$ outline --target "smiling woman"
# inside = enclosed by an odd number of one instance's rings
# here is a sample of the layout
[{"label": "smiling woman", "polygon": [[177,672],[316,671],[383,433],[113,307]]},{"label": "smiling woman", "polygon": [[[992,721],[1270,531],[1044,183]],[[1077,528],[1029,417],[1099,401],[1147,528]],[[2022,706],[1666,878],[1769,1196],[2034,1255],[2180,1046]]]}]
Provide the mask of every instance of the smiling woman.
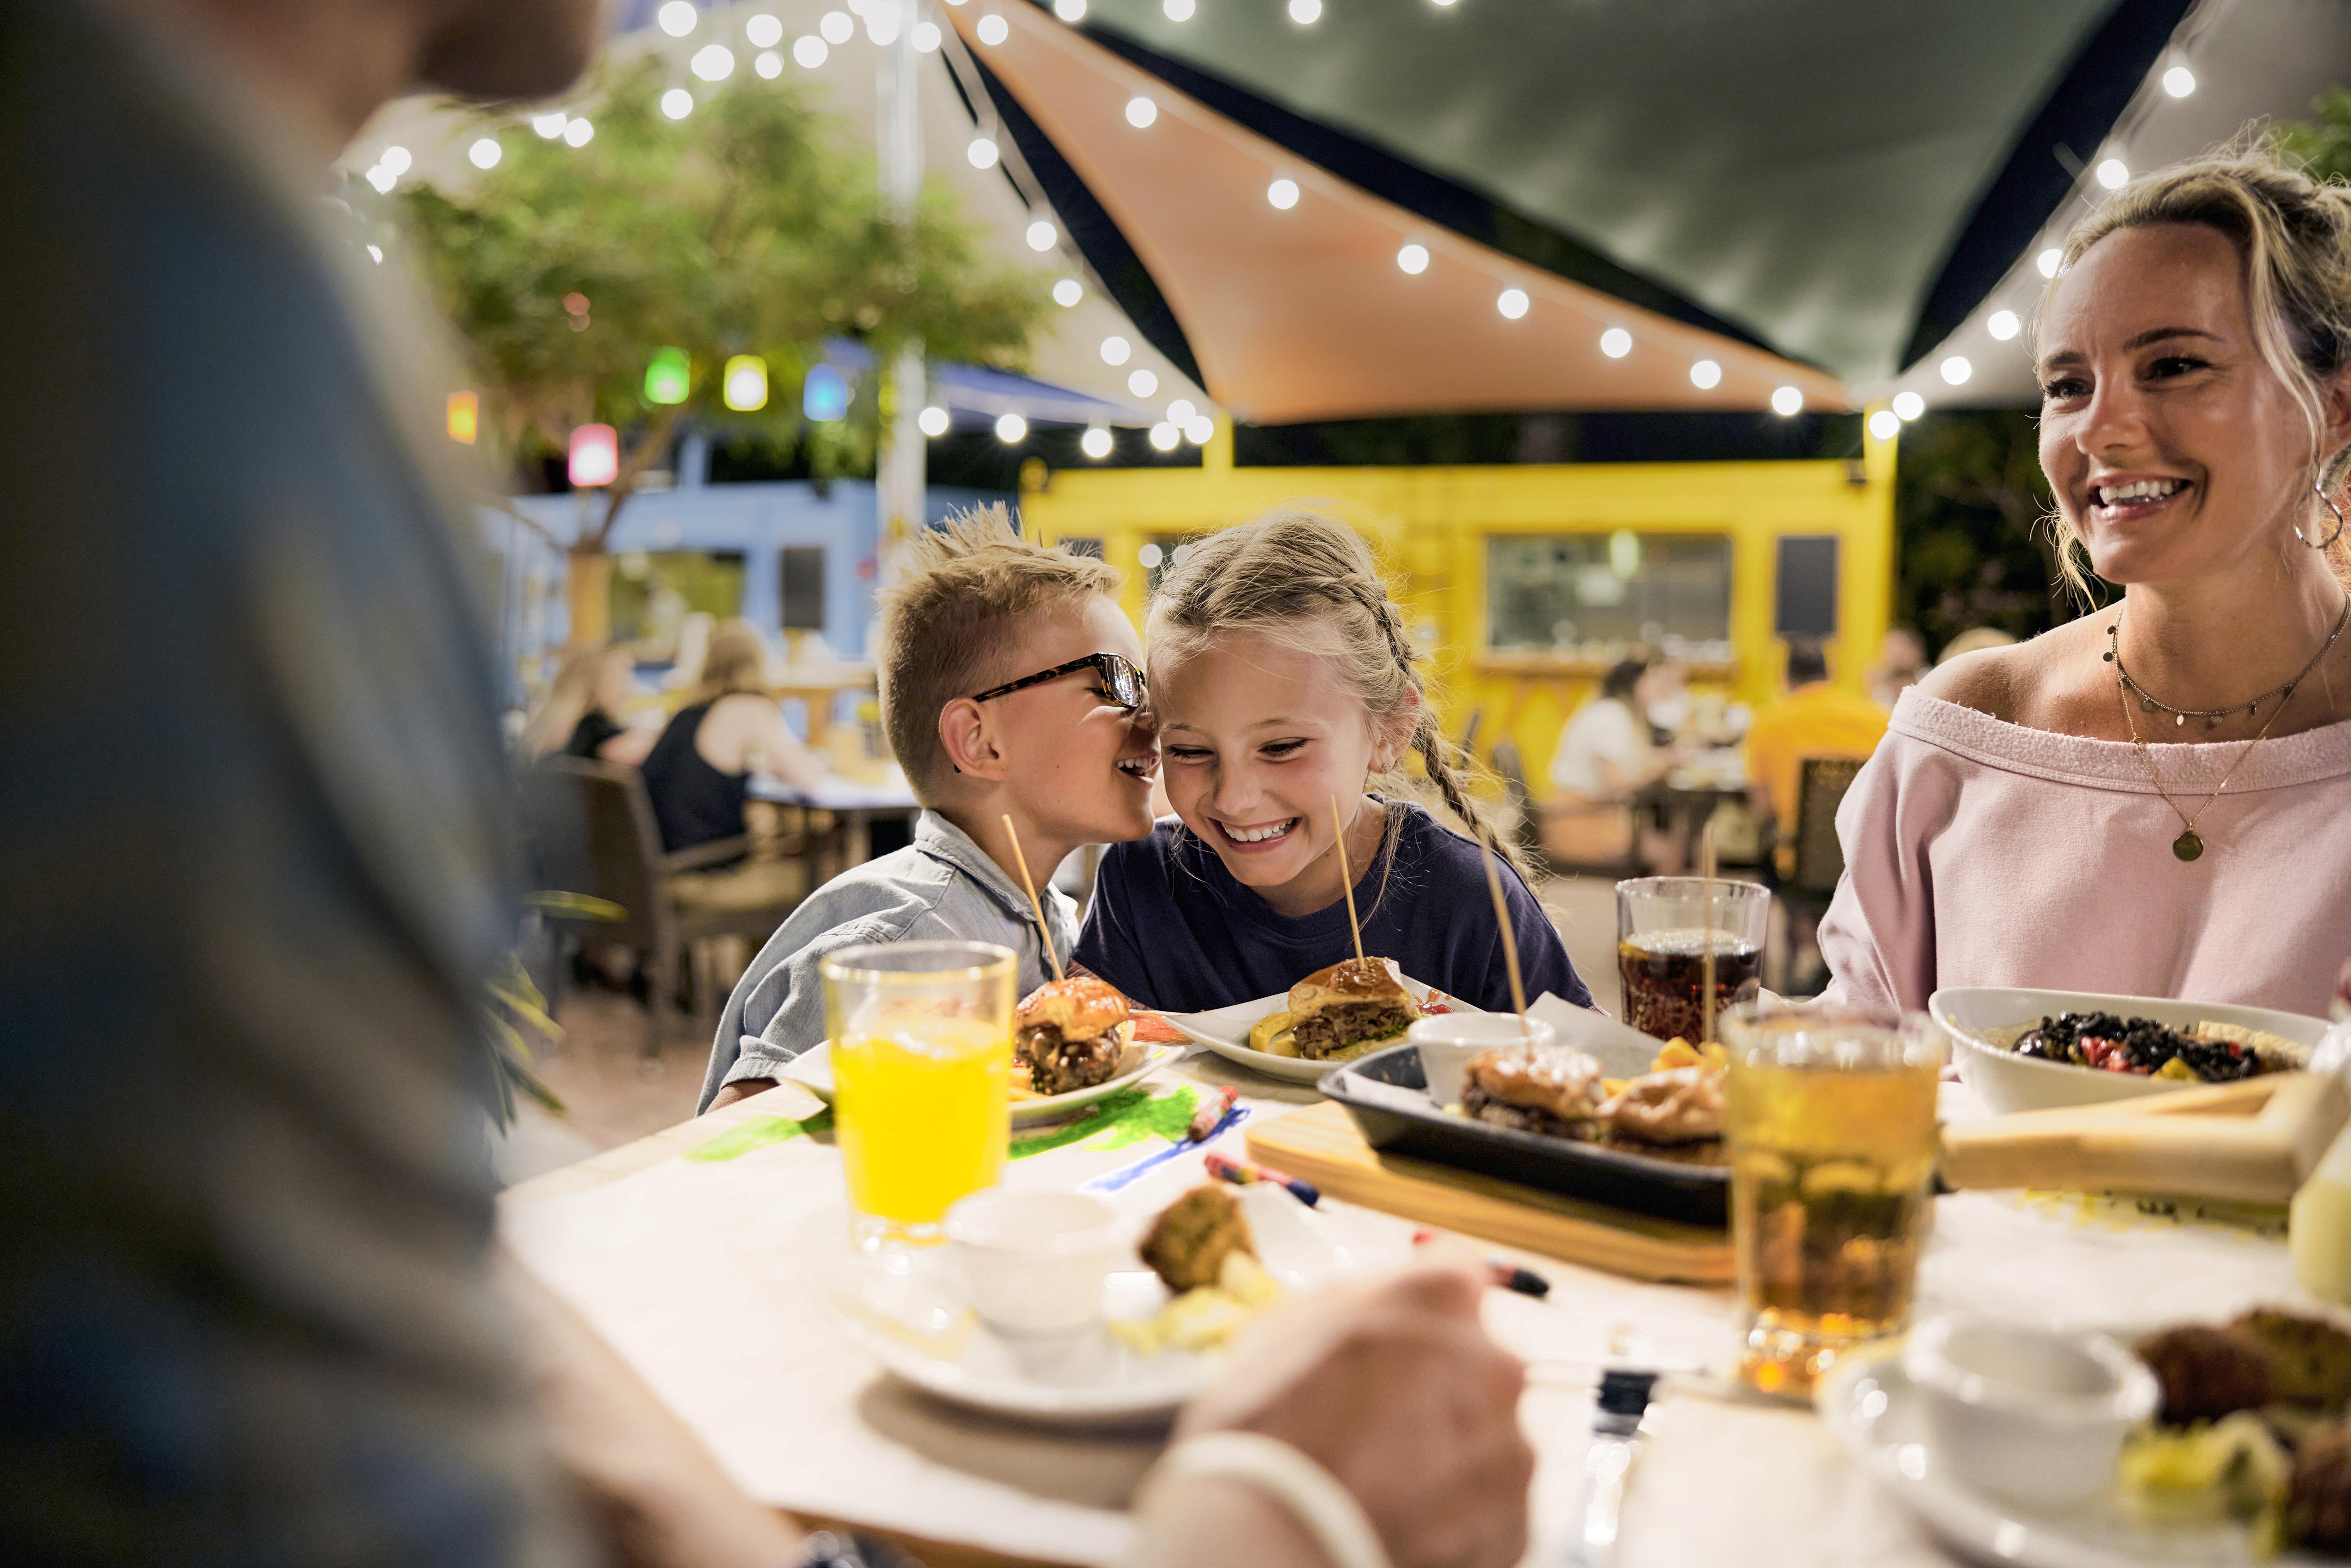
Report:
[{"label": "smiling woman", "polygon": [[1916,1008],[1942,985],[2031,986],[2248,1003],[2323,1014],[2351,946],[2340,891],[2351,882],[2351,818],[2339,808],[2351,776],[2351,561],[2338,490],[2351,446],[2351,190],[2315,183],[2262,150],[2158,172],[2121,191],[2074,231],[2047,290],[2035,359],[2043,393],[2039,456],[2054,495],[2063,567],[2079,589],[2084,564],[2126,589],[2122,601],[2027,643],[1959,658],[1903,698],[1840,823],[1850,873],[1820,933],[1839,994]]}]

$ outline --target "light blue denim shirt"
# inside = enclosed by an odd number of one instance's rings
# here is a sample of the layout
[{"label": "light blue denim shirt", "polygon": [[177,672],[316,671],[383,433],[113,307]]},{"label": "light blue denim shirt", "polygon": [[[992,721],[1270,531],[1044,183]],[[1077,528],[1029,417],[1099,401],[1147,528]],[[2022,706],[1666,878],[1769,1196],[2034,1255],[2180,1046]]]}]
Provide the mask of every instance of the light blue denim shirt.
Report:
[{"label": "light blue denim shirt", "polygon": [[[696,1113],[705,1108],[724,1084],[747,1078],[774,1078],[791,1058],[824,1040],[826,1026],[820,959],[837,949],[860,944],[907,940],[958,939],[996,943],[1019,954],[1018,988],[1023,996],[1048,977],[1046,963],[1026,894],[967,834],[933,810],[919,816],[911,845],[842,873],[809,897],[769,938],[733,990],[719,1023]],[[1056,948],[1066,963],[1078,937],[1075,905],[1067,895],[1049,886],[1040,889]]]}]

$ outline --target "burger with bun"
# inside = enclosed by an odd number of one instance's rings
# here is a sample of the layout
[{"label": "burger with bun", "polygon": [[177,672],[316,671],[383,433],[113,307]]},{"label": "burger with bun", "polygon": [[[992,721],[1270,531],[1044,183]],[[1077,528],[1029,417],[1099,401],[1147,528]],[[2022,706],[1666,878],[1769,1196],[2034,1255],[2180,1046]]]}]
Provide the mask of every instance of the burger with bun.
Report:
[{"label": "burger with bun", "polygon": [[1028,1070],[1033,1089],[1040,1095],[1051,1095],[1092,1087],[1116,1075],[1134,1030],[1127,998],[1113,986],[1092,976],[1077,976],[1044,984],[1019,1003],[1016,1018],[1015,1058]]},{"label": "burger with bun", "polygon": [[1401,971],[1391,958],[1373,957],[1345,960],[1308,976],[1294,986],[1289,995],[1289,1028],[1298,1057],[1320,1061],[1343,1061],[1401,1040],[1411,1024],[1424,1015],[1405,985]]}]

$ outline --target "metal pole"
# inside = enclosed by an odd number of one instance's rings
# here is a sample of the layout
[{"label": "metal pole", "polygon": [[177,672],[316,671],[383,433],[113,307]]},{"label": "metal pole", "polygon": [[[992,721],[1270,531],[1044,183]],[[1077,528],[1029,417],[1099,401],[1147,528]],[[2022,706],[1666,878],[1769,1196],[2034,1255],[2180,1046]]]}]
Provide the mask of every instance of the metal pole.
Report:
[{"label": "metal pole", "polygon": [[[903,222],[912,223],[923,180],[919,68],[921,57],[913,44],[913,30],[921,18],[922,0],[870,0],[871,7],[890,6],[899,22],[893,40],[880,51],[877,87],[877,158],[881,195]],[[925,441],[917,421],[928,392],[921,344],[910,342],[888,370],[893,395],[882,433],[877,475],[881,551],[885,559],[893,542],[925,523]]]}]

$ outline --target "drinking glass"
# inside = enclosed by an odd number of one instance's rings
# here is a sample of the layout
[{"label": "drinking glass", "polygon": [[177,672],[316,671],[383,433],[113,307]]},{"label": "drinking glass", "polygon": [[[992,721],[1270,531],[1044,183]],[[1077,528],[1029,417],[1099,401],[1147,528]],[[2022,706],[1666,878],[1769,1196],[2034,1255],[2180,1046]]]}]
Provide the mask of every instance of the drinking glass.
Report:
[{"label": "drinking glass", "polygon": [[865,1251],[887,1245],[928,1246],[944,1239],[943,1217],[956,1200],[998,1183],[1009,1143],[1008,1082],[1012,1053],[1016,957],[1003,946],[972,942],[908,942],[846,947],[820,960],[836,1096],[837,1136],[844,1162],[855,1241]]},{"label": "drinking glass", "polygon": [[1646,877],[1616,883],[1620,965],[1625,1024],[1658,1039],[1699,1043],[1704,1030],[1703,998],[1707,951],[1712,947],[1716,1018],[1757,995],[1771,894],[1759,883],[1695,877]]},{"label": "drinking glass", "polygon": [[1937,1093],[1943,1052],[1939,1030],[1924,1015],[1853,1007],[1770,1001],[1740,1005],[1728,1015],[1727,1137],[1732,1170],[1733,1236],[1740,1307],[1740,1375],[1765,1394],[1805,1396],[1849,1347],[1903,1331],[1910,1312],[1938,1148]]}]

